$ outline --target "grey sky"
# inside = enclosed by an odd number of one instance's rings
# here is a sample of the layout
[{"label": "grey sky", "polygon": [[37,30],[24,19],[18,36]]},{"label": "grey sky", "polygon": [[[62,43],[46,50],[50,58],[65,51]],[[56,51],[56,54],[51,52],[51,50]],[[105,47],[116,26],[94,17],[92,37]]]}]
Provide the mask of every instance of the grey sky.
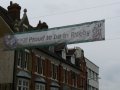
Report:
[{"label": "grey sky", "polygon": [[[120,82],[120,77],[119,79],[120,73],[120,49],[119,51],[120,42],[120,0],[11,0],[14,2],[19,3],[22,7],[22,12],[21,16],[22,16],[24,7],[25,9],[26,7],[28,11],[27,14],[31,25],[36,26],[39,20],[40,20],[43,22],[47,22],[50,28],[53,27],[63,26],[80,23],[93,21],[98,20],[105,19],[105,30],[106,40],[104,41],[92,42],[86,43],[82,43],[69,45],[70,48],[78,46],[84,49],[85,55],[85,56],[93,62],[100,67],[100,78],[101,76],[100,83],[100,90],[119,90]],[[10,1],[9,3],[10,0],[2,0],[0,3],[0,5],[4,7],[5,9],[9,5]]]}]

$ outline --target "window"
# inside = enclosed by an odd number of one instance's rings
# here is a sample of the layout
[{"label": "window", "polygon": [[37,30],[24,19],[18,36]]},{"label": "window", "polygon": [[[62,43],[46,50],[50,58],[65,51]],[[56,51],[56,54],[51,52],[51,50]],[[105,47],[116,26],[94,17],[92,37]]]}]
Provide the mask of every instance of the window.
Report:
[{"label": "window", "polygon": [[[72,74],[71,78],[72,76],[72,85],[76,87],[77,87],[77,74],[74,72],[72,72],[71,76]],[[81,86],[83,82],[81,78]]]},{"label": "window", "polygon": [[66,59],[67,57],[67,61],[71,63],[71,56],[67,56]]},{"label": "window", "polygon": [[97,73],[96,80],[97,82],[99,78]]},{"label": "window", "polygon": [[93,72],[93,79],[96,80],[96,74],[97,73]]},{"label": "window", "polygon": [[75,57],[73,56],[71,56],[71,63],[74,64],[75,64]]},{"label": "window", "polygon": [[18,79],[17,86],[17,90],[29,90],[29,81],[25,79]]},{"label": "window", "polygon": [[77,73],[75,76],[75,85],[77,88]]},{"label": "window", "polygon": [[57,87],[51,87],[51,90],[59,90],[59,88]]},{"label": "window", "polygon": [[49,51],[54,52],[54,46],[49,46]]},{"label": "window", "polygon": [[64,82],[67,83],[68,83],[68,80],[67,69],[64,69]]},{"label": "window", "polygon": [[63,55],[62,54],[62,52],[60,51],[56,51],[56,54],[59,56]]},{"label": "window", "polygon": [[94,81],[94,73],[95,72],[91,71],[91,77]]},{"label": "window", "polygon": [[53,79],[57,79],[57,66],[53,64],[52,65],[52,69],[51,67],[52,71],[52,77]]},{"label": "window", "polygon": [[89,71],[89,78],[92,78],[92,72],[90,68]]},{"label": "window", "polygon": [[42,58],[37,56],[36,58],[35,65],[35,72],[40,73],[38,74],[43,74],[43,65],[44,67],[43,63],[43,59]]},{"label": "window", "polygon": [[62,58],[65,59],[66,59],[66,53],[64,48],[62,51]]},{"label": "window", "polygon": [[92,88],[89,84],[88,90],[92,90]]},{"label": "window", "polygon": [[45,90],[45,84],[40,83],[36,83],[35,86],[35,90]]},{"label": "window", "polygon": [[38,64],[38,72],[39,74],[43,74],[43,66],[41,57],[39,57],[37,58]]},{"label": "window", "polygon": [[67,73],[66,69],[63,69],[63,82],[66,83],[67,81]]},{"label": "window", "polygon": [[96,82],[97,80],[97,73],[93,73],[96,74],[94,76]]},{"label": "window", "polygon": [[18,55],[16,55],[18,62],[17,63],[18,67],[23,68],[27,70],[28,68],[28,64],[30,57],[29,59],[30,55],[30,54],[28,50],[22,51],[24,50],[19,50],[15,53]]},{"label": "window", "polygon": [[18,67],[22,67],[22,52],[21,51],[17,51],[17,56],[18,64],[17,62]]},{"label": "window", "polygon": [[27,52],[25,52],[24,63],[24,68],[27,69],[29,60],[29,55],[31,55]]},{"label": "window", "polygon": [[63,69],[63,81],[65,84],[65,78],[66,76],[65,69]]},{"label": "window", "polygon": [[92,90],[94,90],[94,87],[92,87]]}]

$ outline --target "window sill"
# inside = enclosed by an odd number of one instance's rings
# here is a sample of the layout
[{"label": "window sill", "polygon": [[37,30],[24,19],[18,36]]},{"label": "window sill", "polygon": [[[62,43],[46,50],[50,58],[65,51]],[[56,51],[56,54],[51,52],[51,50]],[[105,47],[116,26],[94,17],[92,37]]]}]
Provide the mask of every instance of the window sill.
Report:
[{"label": "window sill", "polygon": [[58,80],[56,79],[51,78],[51,80],[58,82]]},{"label": "window sill", "polygon": [[44,77],[46,77],[42,74],[39,74],[38,72],[34,72],[34,74]]}]

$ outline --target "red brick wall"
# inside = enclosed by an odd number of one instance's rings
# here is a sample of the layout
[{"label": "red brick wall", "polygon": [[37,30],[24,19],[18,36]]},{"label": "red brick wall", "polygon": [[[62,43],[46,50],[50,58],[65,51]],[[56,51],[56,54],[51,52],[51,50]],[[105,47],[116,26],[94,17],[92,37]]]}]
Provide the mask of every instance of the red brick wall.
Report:
[{"label": "red brick wall", "polygon": [[32,73],[31,77],[31,81],[30,88],[31,90],[35,90],[35,82],[34,84],[35,77],[34,72],[35,74],[35,63],[36,57],[34,53],[32,53],[32,63],[31,68],[32,66],[31,75]]},{"label": "red brick wall", "polygon": [[[47,59],[43,60],[43,74],[45,78],[47,84],[46,85],[46,90],[50,90],[51,80],[52,73],[51,72],[51,65],[52,65],[50,60],[46,58]],[[77,74],[76,73],[77,79],[77,81],[76,82],[78,88],[81,88],[81,86],[84,86],[84,90],[86,90],[87,86],[86,87],[87,83],[86,85],[87,81],[87,78],[86,67],[85,63],[81,62],[82,65],[80,66],[84,66],[80,68],[83,68],[79,70],[81,70],[79,75]],[[60,86],[60,90],[64,89],[62,88],[65,83],[63,82],[64,76],[64,70],[62,66],[60,65],[58,65],[57,68],[57,78],[58,82],[61,87]],[[31,85],[30,89],[31,87],[31,90],[35,90],[35,82],[34,84],[35,77],[35,73],[34,75],[35,71],[35,61],[36,57],[32,52],[32,63],[31,67],[33,68],[31,68],[32,72]],[[72,88],[73,86],[74,79],[73,81],[72,76],[72,72],[75,72],[73,71],[69,70],[71,71],[67,71],[67,76],[68,80],[66,84],[67,85]],[[84,84],[84,85],[81,84],[85,83]],[[29,69],[30,71],[30,66]]]}]

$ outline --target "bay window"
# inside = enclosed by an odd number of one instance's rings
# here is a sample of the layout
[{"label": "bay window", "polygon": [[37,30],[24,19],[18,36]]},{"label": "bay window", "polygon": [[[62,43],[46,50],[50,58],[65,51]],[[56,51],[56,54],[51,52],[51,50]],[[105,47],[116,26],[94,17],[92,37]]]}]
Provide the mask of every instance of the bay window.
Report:
[{"label": "bay window", "polygon": [[29,80],[25,79],[20,78],[22,79],[20,79],[19,77],[17,84],[17,90],[29,90]]}]

